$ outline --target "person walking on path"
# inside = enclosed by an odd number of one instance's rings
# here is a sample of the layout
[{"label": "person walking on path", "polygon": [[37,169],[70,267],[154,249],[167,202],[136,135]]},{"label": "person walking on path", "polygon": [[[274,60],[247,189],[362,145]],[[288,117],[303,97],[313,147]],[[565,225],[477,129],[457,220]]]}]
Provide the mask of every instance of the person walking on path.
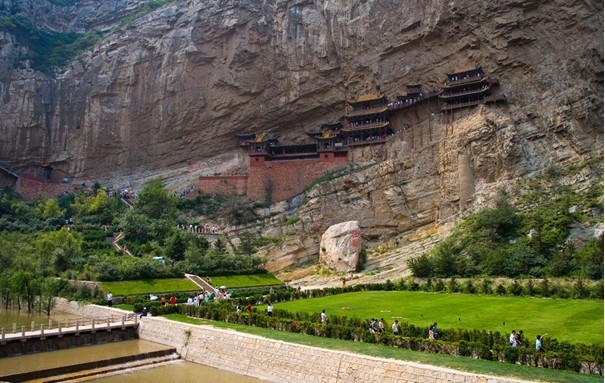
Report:
[{"label": "person walking on path", "polygon": [[273,308],[272,304],[269,301],[267,308],[267,316],[272,316]]},{"label": "person walking on path", "polygon": [[109,307],[112,307],[113,303],[113,295],[110,290],[107,295],[107,302]]},{"label": "person walking on path", "polygon": [[437,323],[436,321],[433,325],[433,333],[435,341],[437,338],[438,340],[438,330]]},{"label": "person walking on path", "polygon": [[249,315],[253,314],[252,313],[252,308],[251,304],[249,304],[246,306],[246,310]]}]

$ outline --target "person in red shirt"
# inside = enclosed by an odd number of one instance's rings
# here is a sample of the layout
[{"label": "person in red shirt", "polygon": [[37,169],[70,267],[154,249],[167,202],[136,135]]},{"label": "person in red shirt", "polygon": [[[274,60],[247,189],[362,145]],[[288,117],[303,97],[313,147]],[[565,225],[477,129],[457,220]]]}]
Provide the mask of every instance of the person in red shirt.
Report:
[{"label": "person in red shirt", "polygon": [[251,304],[248,304],[246,308],[246,312],[247,311],[250,316],[252,312],[252,308]]},{"label": "person in red shirt", "polygon": [[170,299],[170,303],[171,305],[175,305],[176,303],[176,298],[173,294]]}]

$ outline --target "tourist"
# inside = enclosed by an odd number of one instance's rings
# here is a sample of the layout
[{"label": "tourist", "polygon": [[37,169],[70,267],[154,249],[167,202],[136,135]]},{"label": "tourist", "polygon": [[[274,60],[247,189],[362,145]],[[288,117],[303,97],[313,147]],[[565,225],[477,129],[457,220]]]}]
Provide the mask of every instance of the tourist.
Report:
[{"label": "tourist", "polygon": [[236,306],[236,311],[238,314],[241,313],[241,305],[238,303]]},{"label": "tourist", "polygon": [[246,310],[249,315],[253,314],[252,313],[252,308],[251,304],[249,304],[246,306]]},{"label": "tourist", "polygon": [[393,324],[392,325],[392,329],[393,335],[399,335],[399,329],[398,320],[395,320]]},{"label": "tourist", "polygon": [[146,307],[144,307],[140,315],[140,319],[141,318],[148,315],[148,311]]},{"label": "tourist", "polygon": [[431,340],[435,340],[434,329],[434,325],[431,325],[429,328],[429,339]]},{"label": "tourist", "polygon": [[385,330],[385,325],[384,320],[385,319],[381,318],[378,324],[378,331],[380,332],[384,332]]},{"label": "tourist", "polygon": [[438,339],[438,330],[437,323],[436,321],[433,325],[433,331],[434,339]]},{"label": "tourist", "polygon": [[517,345],[517,340],[516,342],[517,337],[516,334],[516,330],[512,330],[511,334],[509,336],[509,346],[514,347],[518,346]]},{"label": "tourist", "polygon": [[163,295],[160,300],[162,306],[166,305],[166,299]]},{"label": "tourist", "polygon": [[176,299],[175,295],[172,295],[170,298],[170,304],[172,305],[176,305],[177,297]]},{"label": "tourist", "polygon": [[113,295],[110,290],[107,295],[107,302],[109,307],[112,307],[113,301]]},{"label": "tourist", "polygon": [[323,324],[327,323],[327,316],[325,312],[325,309],[323,309],[321,313],[321,323]]},{"label": "tourist", "polygon": [[523,340],[523,330],[519,330],[517,333],[516,338],[515,340],[518,347],[522,346]]},{"label": "tourist", "polygon": [[543,337],[549,334],[546,333],[542,335],[537,335],[535,345],[536,351],[543,352],[544,352],[543,341]]},{"label": "tourist", "polygon": [[267,308],[267,316],[272,316],[273,311],[273,307],[271,303],[272,302],[269,302]]}]

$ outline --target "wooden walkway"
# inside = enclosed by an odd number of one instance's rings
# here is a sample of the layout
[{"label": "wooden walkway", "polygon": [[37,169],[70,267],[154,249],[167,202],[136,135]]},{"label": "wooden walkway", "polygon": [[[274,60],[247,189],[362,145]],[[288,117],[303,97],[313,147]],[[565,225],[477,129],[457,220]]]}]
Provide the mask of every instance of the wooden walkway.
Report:
[{"label": "wooden walkway", "polygon": [[47,324],[43,323],[38,326],[33,323],[27,329],[24,324],[18,329],[16,324],[13,324],[12,331],[9,332],[3,327],[0,334],[0,344],[5,344],[8,342],[20,341],[24,342],[28,340],[41,339],[48,337],[56,336],[60,337],[64,335],[73,334],[78,335],[103,331],[122,330],[129,328],[136,328],[139,323],[137,314],[133,313],[128,315],[118,316],[113,316],[105,318],[94,318],[77,320],[70,322],[62,322],[56,323],[54,327],[52,322]]}]

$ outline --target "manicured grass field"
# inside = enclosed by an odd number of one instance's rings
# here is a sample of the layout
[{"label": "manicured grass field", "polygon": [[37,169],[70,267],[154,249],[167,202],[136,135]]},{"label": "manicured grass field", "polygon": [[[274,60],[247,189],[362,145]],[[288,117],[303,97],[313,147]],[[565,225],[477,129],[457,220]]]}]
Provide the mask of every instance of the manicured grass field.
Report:
[{"label": "manicured grass field", "polygon": [[514,330],[523,330],[526,338],[531,341],[538,334],[548,333],[550,337],[573,343],[589,343],[603,345],[604,313],[604,304],[602,300],[572,300],[490,296],[462,294],[451,294],[399,291],[369,291],[363,292],[348,293],[326,297],[275,303],[273,308],[296,312],[314,312],[318,314],[324,309],[328,315],[355,317],[367,319],[374,318],[384,318],[389,326],[396,319],[420,326],[428,326],[437,321],[440,329],[457,328],[489,330],[507,334]]},{"label": "manicured grass field", "polygon": [[165,318],[196,325],[211,325],[217,327],[233,329],[240,332],[252,334],[272,339],[338,351],[343,351],[383,358],[388,358],[421,363],[475,373],[511,377],[528,381],[533,381],[563,383],[594,383],[603,382],[603,376],[582,374],[569,371],[565,371],[531,367],[507,363],[501,363],[449,355],[426,353],[391,347],[385,347],[380,345],[339,340],[302,334],[277,331],[263,328],[192,318],[179,314],[168,314]]},{"label": "manicured grass field", "polygon": [[171,278],[169,279],[154,279],[130,281],[99,282],[101,289],[105,292],[111,291],[114,296],[122,296],[143,294],[152,293],[157,294],[184,291],[196,291],[200,289],[197,285],[186,278]]},{"label": "manicured grass field", "polygon": [[[152,293],[157,294],[161,294],[192,291],[197,291],[201,289],[187,278],[171,278],[169,279],[155,279],[128,281],[100,282],[99,284],[104,293],[111,291],[114,296],[122,296]],[[229,289],[236,288],[280,285],[284,283],[271,274],[257,274],[253,275],[245,275],[223,276],[211,277],[212,286],[221,286],[225,285]]]},{"label": "manicured grass field", "polygon": [[237,288],[253,287],[283,285],[283,282],[270,274],[256,274],[252,275],[242,275],[222,276],[210,277],[213,286],[227,286],[228,289]]}]

